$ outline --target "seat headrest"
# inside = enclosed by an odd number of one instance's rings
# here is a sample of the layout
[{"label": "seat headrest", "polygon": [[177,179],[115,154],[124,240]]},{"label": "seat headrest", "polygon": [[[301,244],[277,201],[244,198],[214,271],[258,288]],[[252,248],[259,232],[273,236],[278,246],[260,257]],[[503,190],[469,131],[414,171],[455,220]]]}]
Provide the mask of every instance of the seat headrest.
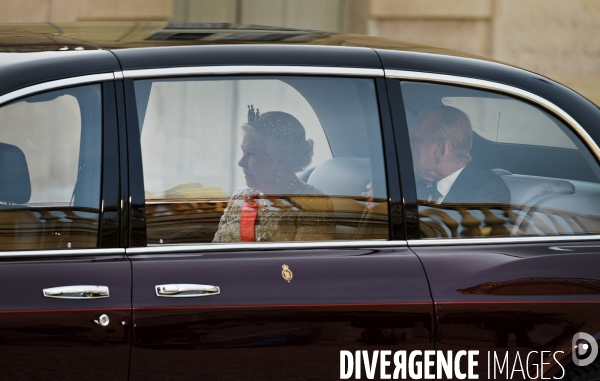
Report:
[{"label": "seat headrest", "polygon": [[0,143],[0,201],[8,203],[21,204],[27,203],[31,196],[31,186],[27,162],[24,153],[17,146]]},{"label": "seat headrest", "polygon": [[331,195],[361,196],[361,193],[366,191],[366,185],[371,181],[370,166],[370,161],[368,158],[346,157],[337,157],[328,160],[316,166],[309,177],[307,183],[315,187],[326,194]]},{"label": "seat headrest", "polygon": [[512,173],[507,170],[500,168],[496,168],[491,170],[497,175],[500,176],[511,175]]},{"label": "seat headrest", "polygon": [[303,171],[296,173],[297,177],[302,181],[306,183],[308,180],[308,179],[315,167],[312,167],[308,168]]},{"label": "seat headrest", "polygon": [[567,194],[571,194],[575,192],[575,188],[573,184],[565,180],[553,179],[548,179],[517,175],[501,176],[511,192],[511,203],[519,205],[528,204],[534,204],[542,198],[553,195]]}]

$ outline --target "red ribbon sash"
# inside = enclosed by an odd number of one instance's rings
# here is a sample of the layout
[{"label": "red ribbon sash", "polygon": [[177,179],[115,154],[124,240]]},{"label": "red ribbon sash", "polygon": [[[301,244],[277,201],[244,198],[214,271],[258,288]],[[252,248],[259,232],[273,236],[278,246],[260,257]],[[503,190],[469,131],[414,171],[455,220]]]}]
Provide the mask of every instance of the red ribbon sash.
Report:
[{"label": "red ribbon sash", "polygon": [[258,209],[258,203],[253,199],[245,199],[243,202],[240,225],[240,236],[242,242],[255,242],[255,223],[257,215]]}]

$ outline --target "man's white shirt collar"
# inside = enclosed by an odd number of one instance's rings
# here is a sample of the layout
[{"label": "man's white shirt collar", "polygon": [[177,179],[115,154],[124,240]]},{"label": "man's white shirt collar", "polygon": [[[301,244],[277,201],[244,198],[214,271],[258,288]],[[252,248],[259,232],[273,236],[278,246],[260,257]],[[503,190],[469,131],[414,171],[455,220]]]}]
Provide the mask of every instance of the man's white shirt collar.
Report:
[{"label": "man's white shirt collar", "polygon": [[453,184],[461,172],[465,168],[463,167],[446,177],[442,179],[437,182],[437,191],[443,196],[438,199],[436,203],[441,203],[444,199],[450,190]]}]

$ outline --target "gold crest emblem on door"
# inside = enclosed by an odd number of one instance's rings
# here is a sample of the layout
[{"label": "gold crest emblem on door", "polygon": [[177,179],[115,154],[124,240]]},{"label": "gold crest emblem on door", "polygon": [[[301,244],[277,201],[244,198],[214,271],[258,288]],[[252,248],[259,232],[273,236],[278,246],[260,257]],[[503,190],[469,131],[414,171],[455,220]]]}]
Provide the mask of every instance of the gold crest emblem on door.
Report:
[{"label": "gold crest emblem on door", "polygon": [[293,274],[288,265],[284,264],[282,267],[282,277],[289,283],[292,279],[293,278]]}]

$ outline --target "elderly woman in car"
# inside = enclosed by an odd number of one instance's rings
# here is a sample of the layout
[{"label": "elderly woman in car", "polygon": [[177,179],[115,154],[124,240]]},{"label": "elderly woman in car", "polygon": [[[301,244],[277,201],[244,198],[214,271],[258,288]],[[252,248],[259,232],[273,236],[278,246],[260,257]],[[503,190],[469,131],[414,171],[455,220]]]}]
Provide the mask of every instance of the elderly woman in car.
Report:
[{"label": "elderly woman in car", "polygon": [[246,186],[235,191],[230,200],[220,221],[218,230],[212,242],[316,241],[333,239],[334,225],[332,220],[333,208],[331,200],[316,188],[301,181],[295,174],[311,164],[313,153],[313,141],[305,137],[305,129],[297,119],[288,113],[276,111],[260,114],[259,110],[249,105],[248,122],[242,126],[244,133],[241,147],[243,155],[238,164],[242,168],[246,181]]}]

